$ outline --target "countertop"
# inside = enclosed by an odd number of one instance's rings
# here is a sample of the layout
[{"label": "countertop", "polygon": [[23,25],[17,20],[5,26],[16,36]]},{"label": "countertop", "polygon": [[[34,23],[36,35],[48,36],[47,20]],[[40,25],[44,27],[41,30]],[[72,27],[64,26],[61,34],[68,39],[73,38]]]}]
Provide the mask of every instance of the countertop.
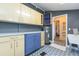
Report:
[{"label": "countertop", "polygon": [[24,32],[12,33],[0,33],[0,36],[5,36],[16,35],[28,34],[32,33],[36,33],[45,32],[43,31],[35,31],[31,32]]}]

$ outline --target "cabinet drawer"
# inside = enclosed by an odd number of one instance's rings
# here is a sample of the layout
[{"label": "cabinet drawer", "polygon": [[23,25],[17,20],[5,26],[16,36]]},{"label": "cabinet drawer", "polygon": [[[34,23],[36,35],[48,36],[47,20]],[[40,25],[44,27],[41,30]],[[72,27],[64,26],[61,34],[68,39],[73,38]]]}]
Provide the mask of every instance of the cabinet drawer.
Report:
[{"label": "cabinet drawer", "polygon": [[20,39],[23,39],[24,37],[24,35],[19,35],[14,38]]},{"label": "cabinet drawer", "polygon": [[11,39],[16,39],[14,40],[20,39],[24,39],[24,35],[17,35],[13,36],[10,36]]},{"label": "cabinet drawer", "polygon": [[0,37],[0,42],[10,41],[9,40],[11,39],[8,37]]}]

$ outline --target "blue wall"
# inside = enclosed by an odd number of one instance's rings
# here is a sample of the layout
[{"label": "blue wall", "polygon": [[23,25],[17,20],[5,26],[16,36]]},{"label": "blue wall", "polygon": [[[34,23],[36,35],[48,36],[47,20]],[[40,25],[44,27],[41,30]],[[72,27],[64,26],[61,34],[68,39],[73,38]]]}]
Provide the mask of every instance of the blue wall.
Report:
[{"label": "blue wall", "polygon": [[41,31],[42,29],[42,27],[40,26],[29,25],[19,24],[19,32],[24,32],[37,31]]},{"label": "blue wall", "polygon": [[[78,28],[79,30],[79,10],[71,10],[67,11],[54,11],[52,12],[52,16],[63,15],[64,14],[68,14],[68,25],[67,23],[69,29],[70,28]],[[73,32],[68,30],[68,33],[72,33]]]},{"label": "blue wall", "polygon": [[21,24],[13,23],[1,22],[0,23],[0,33],[11,33],[22,32],[26,32],[37,31],[41,31],[42,29],[42,27],[41,26],[29,25]]},{"label": "blue wall", "polygon": [[18,32],[18,28],[19,30],[18,25],[19,24],[13,24],[15,23],[11,24],[11,23],[0,22],[0,33],[9,33]]}]

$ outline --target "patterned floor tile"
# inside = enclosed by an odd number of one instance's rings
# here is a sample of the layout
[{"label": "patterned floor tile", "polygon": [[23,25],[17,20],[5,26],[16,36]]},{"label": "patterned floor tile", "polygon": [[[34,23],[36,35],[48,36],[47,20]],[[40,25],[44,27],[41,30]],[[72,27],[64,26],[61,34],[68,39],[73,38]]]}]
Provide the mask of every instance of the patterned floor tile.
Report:
[{"label": "patterned floor tile", "polygon": [[68,47],[66,50],[67,51],[63,51],[56,48],[52,47],[48,45],[45,45],[44,47],[35,52],[30,55],[31,56],[40,56],[40,53],[44,52],[48,53],[44,56],[79,56],[79,52],[75,51],[71,51]]}]

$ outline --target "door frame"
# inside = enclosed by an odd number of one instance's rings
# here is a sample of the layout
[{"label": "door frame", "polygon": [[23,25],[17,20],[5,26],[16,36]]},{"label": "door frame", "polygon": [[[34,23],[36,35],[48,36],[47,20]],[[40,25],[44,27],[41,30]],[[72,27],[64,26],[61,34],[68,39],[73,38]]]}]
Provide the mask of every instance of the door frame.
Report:
[{"label": "door frame", "polygon": [[[54,21],[53,23],[55,17],[66,16],[66,48],[67,46],[67,36],[68,32],[67,28],[68,22],[67,23],[68,19],[68,14],[64,14],[56,16],[55,16],[51,18],[51,24],[53,28]],[[52,41],[54,44],[54,39],[56,38],[53,39],[54,36],[52,35]],[[53,30],[52,33],[53,34]],[[54,25],[54,27],[55,27],[55,26]]]}]

